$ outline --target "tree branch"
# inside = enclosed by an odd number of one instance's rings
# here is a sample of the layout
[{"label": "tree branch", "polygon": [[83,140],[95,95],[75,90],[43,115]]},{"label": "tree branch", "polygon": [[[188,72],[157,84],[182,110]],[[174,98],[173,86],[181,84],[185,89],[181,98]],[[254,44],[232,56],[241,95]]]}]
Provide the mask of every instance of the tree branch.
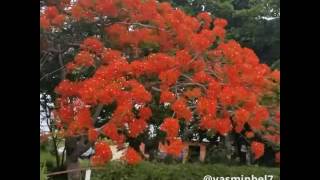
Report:
[{"label": "tree branch", "polygon": [[93,123],[96,123],[97,119],[100,114],[102,110],[104,105],[102,104],[100,104],[96,107],[95,112],[93,116]]},{"label": "tree branch", "polygon": [[[58,44],[58,48],[59,54],[58,55],[60,67],[64,67],[64,64],[62,56],[61,46],[62,45]],[[61,71],[61,79],[65,79],[66,75],[66,72],[63,68]]]}]

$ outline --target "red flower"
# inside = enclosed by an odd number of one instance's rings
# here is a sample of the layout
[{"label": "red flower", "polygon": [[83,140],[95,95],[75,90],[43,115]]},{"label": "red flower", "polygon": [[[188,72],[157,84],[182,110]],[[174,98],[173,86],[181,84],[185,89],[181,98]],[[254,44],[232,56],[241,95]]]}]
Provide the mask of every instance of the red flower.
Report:
[{"label": "red flower", "polygon": [[259,106],[261,107],[257,107],[255,111],[256,118],[262,121],[265,120],[267,120],[269,117],[269,113],[266,107]]},{"label": "red flower", "polygon": [[118,143],[118,144],[122,144],[124,140],[124,137],[119,134],[116,126],[114,123],[108,123],[103,127],[102,131],[103,129],[104,134],[112,140]]},{"label": "red flower", "polygon": [[40,19],[40,27],[46,30],[48,30],[50,27],[50,22],[45,16],[41,16]]},{"label": "red flower", "polygon": [[165,131],[166,132],[166,136],[168,139],[178,136],[178,134],[180,126],[178,120],[173,118],[166,118],[161,125],[160,128],[161,131]]},{"label": "red flower", "polygon": [[126,152],[124,156],[121,158],[123,159],[130,165],[135,165],[139,163],[141,163],[139,162],[143,159],[141,157],[133,148],[129,147]]},{"label": "red flower", "polygon": [[195,98],[197,98],[201,96],[201,92],[202,93],[200,88],[193,88],[192,90],[188,90],[183,93],[186,97],[190,99]]},{"label": "red flower", "polygon": [[197,104],[197,110],[200,115],[208,115],[214,117],[216,113],[216,103],[214,99],[203,98],[199,98]]},{"label": "red flower", "polygon": [[122,56],[121,52],[116,50],[108,49],[107,49],[103,52],[102,57],[102,59],[105,64],[107,64],[112,63],[116,61],[124,59],[122,57]]},{"label": "red flower", "polygon": [[244,124],[248,121],[250,114],[248,111],[242,108],[241,108],[237,110],[236,110],[235,114],[236,124],[236,129],[235,129],[237,133],[240,133],[242,131]]},{"label": "red flower", "polygon": [[253,138],[254,137],[254,133],[252,131],[248,131],[247,133],[246,131],[246,137],[249,138]]},{"label": "red flower", "polygon": [[98,95],[99,102],[103,103],[104,104],[110,104],[114,101],[115,97],[115,96],[119,91],[115,86],[115,85],[110,84],[103,87],[105,88],[101,90]]},{"label": "red flower", "polygon": [[132,95],[131,93],[133,99],[138,103],[145,103],[150,102],[152,98],[151,93],[146,90],[143,85],[138,82],[134,80],[129,82],[131,86],[131,91]]},{"label": "red flower", "polygon": [[[134,114],[132,112],[132,103],[128,102],[124,102],[124,100],[119,100],[119,97],[117,103],[119,104],[113,114],[112,119],[114,123],[116,123],[117,126],[120,126],[124,124],[125,123],[129,122],[134,118]],[[127,96],[126,98],[128,98]]]},{"label": "red flower", "polygon": [[188,51],[184,50],[179,50],[181,51],[177,51],[175,58],[184,69],[185,71],[188,67],[188,64],[190,64],[192,58]]},{"label": "red flower", "polygon": [[58,9],[54,6],[50,6],[46,8],[48,9],[45,10],[45,14],[48,19],[53,19],[59,14]]},{"label": "red flower", "polygon": [[249,111],[254,111],[254,110],[257,105],[257,96],[253,93],[251,93],[247,98],[243,108]]},{"label": "red flower", "polygon": [[216,122],[215,129],[216,127],[217,132],[221,134],[221,135],[225,135],[231,131],[232,127],[230,119],[227,117],[228,118],[218,119]]},{"label": "red flower", "polygon": [[96,130],[92,128],[91,127],[88,131],[88,138],[90,142],[95,142],[97,139],[99,135],[99,132]]},{"label": "red flower", "polygon": [[207,37],[207,38],[210,42],[210,44],[213,44],[216,39],[215,35],[213,30],[211,30],[203,29],[200,33],[201,36],[206,37]]},{"label": "red flower", "polygon": [[[163,53],[155,53],[157,54],[152,54],[147,57],[147,61],[151,69],[148,71],[151,73],[155,73],[159,74],[163,72],[168,71],[163,75],[164,80],[173,76],[176,76],[178,72],[177,70],[171,69],[178,65],[178,62],[173,57]],[[170,77],[167,77],[168,76]]]},{"label": "red flower", "polygon": [[59,15],[58,15],[52,20],[52,24],[58,27],[62,26],[64,22],[65,18],[65,16],[61,14]]},{"label": "red flower", "polygon": [[152,112],[150,108],[148,107],[144,107],[140,109],[139,112],[139,117],[144,120],[149,120],[152,115]]},{"label": "red flower", "polygon": [[95,154],[91,159],[91,161],[93,166],[97,166],[102,165],[108,162],[112,159],[112,152],[108,144],[105,142],[100,141],[95,144]]},{"label": "red flower", "polygon": [[251,143],[251,150],[253,153],[255,157],[255,159],[259,159],[262,155],[263,157],[264,152],[264,148],[265,148],[263,143],[257,142],[255,141]]},{"label": "red flower", "polygon": [[171,70],[169,70],[161,72],[159,76],[159,78],[162,82],[164,84],[168,86],[170,86],[176,83],[180,75],[181,74],[179,70],[175,69]]},{"label": "red flower", "polygon": [[133,121],[129,123],[129,136],[133,138],[135,138],[141,134],[146,129],[147,125],[147,123],[142,119],[136,120],[137,119],[133,120]]},{"label": "red flower", "polygon": [[252,129],[257,130],[261,129],[263,128],[263,124],[262,123],[269,118],[269,113],[267,109],[267,108],[260,106],[259,107],[255,107],[254,111],[253,112],[254,116],[249,119],[248,123]]},{"label": "red flower", "polygon": [[73,120],[74,114],[72,106],[68,105],[69,106],[63,106],[59,108],[57,112],[62,122],[68,124]]},{"label": "red flower", "polygon": [[93,123],[90,110],[87,108],[83,108],[81,109],[80,109],[78,113],[75,116],[75,121],[77,121],[77,123],[78,123],[80,127],[90,129],[88,128],[93,128]]},{"label": "red flower", "polygon": [[193,79],[194,82],[203,83],[207,83],[211,81],[212,79],[212,77],[203,71],[199,71],[201,72],[198,72],[194,74],[192,79]]},{"label": "red flower", "polygon": [[190,45],[191,50],[195,51],[197,53],[202,53],[208,48],[209,48],[212,43],[213,42],[209,40],[206,36],[199,34],[194,34],[191,36]]},{"label": "red flower", "polygon": [[185,146],[181,139],[172,139],[169,141],[169,145],[165,145],[164,148],[166,153],[170,155],[172,155],[176,157],[179,157],[181,154]]},{"label": "red flower", "polygon": [[83,49],[86,49],[92,52],[97,53],[101,53],[103,50],[104,46],[102,42],[96,38],[94,37],[89,37],[85,39],[81,45],[82,50]]},{"label": "red flower", "polygon": [[202,117],[199,125],[202,130],[210,129],[214,129],[215,127],[216,122],[215,119],[214,119],[210,116],[205,116],[203,117]]},{"label": "red flower", "polygon": [[217,26],[213,28],[213,33],[221,39],[224,40],[225,34],[226,33],[225,29],[219,26]]},{"label": "red flower", "polygon": [[59,83],[59,84],[55,89],[56,93],[57,93],[64,96],[74,96],[78,94],[78,86],[74,83],[68,80],[64,80]]},{"label": "red flower", "polygon": [[204,23],[203,28],[208,29],[209,29],[212,21],[212,19],[209,13],[207,12],[202,12],[198,14],[197,17],[199,19],[203,21]]},{"label": "red flower", "polygon": [[275,70],[271,73],[271,76],[275,81],[279,82],[280,80],[280,71],[279,70]]},{"label": "red flower", "polygon": [[170,102],[171,103],[176,99],[174,94],[171,92],[167,90],[163,91],[162,90],[160,97],[160,103]]},{"label": "red flower", "polygon": [[211,80],[208,85],[207,95],[208,97],[213,99],[217,97],[217,96],[220,92],[221,90],[221,86],[217,81],[213,80]]},{"label": "red flower", "polygon": [[74,60],[75,64],[82,66],[92,66],[94,64],[94,60],[91,55],[88,51],[82,51],[80,52],[76,55]]},{"label": "red flower", "polygon": [[219,96],[220,96],[220,100],[221,102],[224,106],[233,105],[235,102],[236,104],[235,93],[233,88],[229,86],[225,86],[222,90]]},{"label": "red flower", "polygon": [[94,5],[94,1],[92,0],[79,0],[78,3],[81,7],[86,8],[92,8]]},{"label": "red flower", "polygon": [[97,12],[98,12],[105,16],[113,16],[113,17],[118,15],[118,10],[116,5],[116,1],[108,0],[97,0],[96,3],[96,8]]},{"label": "red flower", "polygon": [[97,94],[97,89],[99,89],[101,84],[99,83],[98,79],[93,78],[89,78],[81,82],[80,86],[78,90],[78,93],[84,103],[89,104],[96,105],[98,101],[97,102],[97,98],[99,94]]},{"label": "red flower", "polygon": [[226,26],[227,26],[228,23],[227,20],[220,18],[216,18],[214,21],[214,26],[217,26],[223,28]]},{"label": "red flower", "polygon": [[244,58],[246,62],[247,63],[251,65],[255,65],[254,66],[259,64],[259,59],[253,50],[248,48],[243,48],[242,52],[244,56]]},{"label": "red flower", "polygon": [[181,99],[176,100],[172,105],[171,107],[174,112],[175,112],[177,117],[180,118],[182,118],[186,120],[186,121],[190,121],[192,117],[192,113],[191,112],[187,106],[185,100],[183,98],[179,98]]}]

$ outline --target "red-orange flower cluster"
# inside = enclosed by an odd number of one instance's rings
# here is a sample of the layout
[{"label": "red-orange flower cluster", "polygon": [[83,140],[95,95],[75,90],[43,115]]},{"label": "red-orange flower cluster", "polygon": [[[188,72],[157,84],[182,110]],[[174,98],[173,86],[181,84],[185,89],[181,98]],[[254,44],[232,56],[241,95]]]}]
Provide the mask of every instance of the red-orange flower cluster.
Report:
[{"label": "red-orange flower cluster", "polygon": [[139,163],[142,159],[141,157],[133,148],[129,147],[126,151],[123,157],[121,158],[124,160],[130,165],[135,165]]},{"label": "red-orange flower cluster", "polygon": [[167,118],[165,119],[164,120],[162,124],[161,123],[160,130],[167,132],[166,133],[166,137],[169,139],[173,138],[178,136],[178,134],[180,126],[178,120],[173,118]]},{"label": "red-orange flower cluster", "polygon": [[[166,132],[167,148],[167,153],[178,156],[183,148],[183,143],[179,137],[179,120],[184,120],[188,123],[199,125],[201,130],[213,131],[223,135],[232,132],[246,134],[250,141],[261,132],[263,140],[275,144],[280,144],[280,137],[279,133],[280,119],[279,102],[266,106],[262,101],[266,95],[278,98],[278,91],[280,84],[280,71],[271,69],[265,64],[259,63],[259,59],[253,50],[243,47],[234,40],[225,41],[226,27],[228,23],[225,19],[211,17],[210,13],[202,12],[195,17],[190,16],[178,8],[174,8],[168,3],[161,3],[155,0],[142,1],[138,0],[81,0],[71,3],[63,1],[59,8],[53,6],[45,7],[40,18],[41,28],[48,30],[53,27],[52,31],[45,33],[60,33],[59,28],[64,22],[71,26],[80,22],[97,25],[99,33],[90,35],[84,39],[72,61],[67,64],[67,78],[59,83],[54,91],[60,96],[55,113],[57,125],[67,135],[72,136],[81,133],[88,134],[89,141],[93,142],[99,139],[100,134],[93,126],[93,111],[102,104],[103,110],[108,106],[112,107],[106,123],[101,128],[102,133],[118,144],[122,144],[130,138],[137,138],[148,126],[149,120],[158,114],[154,105],[160,103],[160,108],[168,113],[174,112],[165,118],[159,129]],[[142,158],[132,149],[126,152],[128,164],[135,164]],[[257,158],[261,157],[264,150],[262,143],[254,142],[251,147]],[[83,76],[78,74],[92,69],[93,74]],[[92,161],[98,164],[103,161],[95,155]],[[249,125],[250,131],[244,131],[245,124]],[[267,120],[274,124],[268,125]],[[104,43],[109,45],[105,48]]]},{"label": "red-orange flower cluster", "polygon": [[172,109],[176,114],[176,115],[178,118],[182,118],[187,121],[190,121],[192,117],[192,114],[190,110],[187,106],[185,100],[186,99],[181,98],[177,100],[172,104]]},{"label": "red-orange flower cluster", "polygon": [[59,13],[58,9],[54,6],[51,6],[47,7],[43,15],[40,16],[40,27],[41,27],[46,30],[50,29],[52,26],[59,27],[63,25],[65,18],[66,17],[62,14],[59,14]]},{"label": "red-orange flower cluster", "polygon": [[160,99],[160,103],[171,102],[175,101],[175,99],[176,99],[174,94],[172,92],[168,91],[162,91],[161,94]]},{"label": "red-orange flower cluster", "polygon": [[133,120],[133,121],[129,123],[129,136],[133,138],[135,138],[139,135],[146,129],[147,125],[147,124],[144,119],[140,119],[136,120],[137,119]]},{"label": "red-orange flower cluster", "polygon": [[102,165],[111,160],[112,158],[112,152],[108,144],[105,142],[100,141],[95,144],[95,152],[94,156],[91,157],[91,162],[93,166],[97,166]]},{"label": "red-orange flower cluster", "polygon": [[255,159],[259,159],[262,155],[263,157],[264,151],[264,144],[260,142],[254,141],[251,143],[251,150],[253,153],[255,157]]},{"label": "red-orange flower cluster", "polygon": [[222,134],[220,135],[225,135],[231,131],[232,129],[232,125],[230,120],[229,117],[225,117],[227,118],[217,119],[215,126],[216,129],[218,133]]},{"label": "red-orange flower cluster", "polygon": [[166,153],[170,155],[172,155],[176,157],[179,157],[181,154],[185,146],[181,139],[172,139],[169,141],[169,145],[165,145],[164,148]]}]

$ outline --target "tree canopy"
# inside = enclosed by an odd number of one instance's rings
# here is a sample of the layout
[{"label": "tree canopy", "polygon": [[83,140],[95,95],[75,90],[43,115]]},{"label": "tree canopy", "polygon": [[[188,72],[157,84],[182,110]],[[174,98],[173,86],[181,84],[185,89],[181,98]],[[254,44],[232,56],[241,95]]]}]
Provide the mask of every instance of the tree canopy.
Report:
[{"label": "tree canopy", "polygon": [[[141,159],[136,146],[140,144],[144,138],[150,136],[151,125],[159,138],[166,142],[165,149],[168,155],[178,156],[184,147],[184,142],[189,141],[185,132],[225,135],[232,133],[242,135],[250,144],[256,160],[263,156],[265,146],[271,146],[275,151],[280,152],[280,105],[280,74],[279,70],[272,70],[268,65],[261,63],[253,50],[242,46],[228,36],[226,29],[230,21],[203,11],[190,16],[179,8],[173,8],[170,3],[151,0],[79,0],[75,2],[64,0],[57,3],[48,2],[40,9],[41,37],[42,43],[40,55],[52,57],[40,59],[40,73],[46,74],[44,68],[46,64],[51,62],[57,64],[57,83],[53,84],[55,97],[54,125],[63,137],[85,137],[88,141],[80,140],[84,147],[94,146],[96,154],[90,159],[95,166],[108,162],[112,156],[108,143],[102,139],[107,138],[120,146],[129,141],[131,147],[127,150],[123,158],[128,164],[137,164]],[[81,149],[74,154],[80,155]]]}]

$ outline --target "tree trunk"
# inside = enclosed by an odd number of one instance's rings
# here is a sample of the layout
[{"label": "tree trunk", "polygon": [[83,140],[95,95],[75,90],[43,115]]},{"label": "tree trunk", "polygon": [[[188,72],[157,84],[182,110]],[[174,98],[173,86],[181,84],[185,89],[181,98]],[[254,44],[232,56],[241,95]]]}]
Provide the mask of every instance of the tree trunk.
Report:
[{"label": "tree trunk", "polygon": [[225,139],[225,145],[227,152],[227,156],[228,160],[231,160],[231,157],[233,153],[232,148],[232,143],[233,139],[232,138],[232,134],[228,134],[227,136],[226,134],[224,141]]},{"label": "tree trunk", "polygon": [[[66,160],[67,170],[77,169],[80,168],[80,164],[78,158],[77,154],[76,156],[77,142],[77,138],[73,137],[68,137],[65,142],[66,152]],[[74,171],[76,172],[72,172],[68,173],[68,180],[79,180],[80,178],[80,171]]]},{"label": "tree trunk", "polygon": [[[85,152],[89,149],[91,145],[90,144],[88,141],[86,136],[80,136],[78,137],[70,137],[66,138],[65,144],[66,150],[66,160],[67,170],[78,169],[80,168],[80,163],[78,158]],[[68,175],[68,180],[80,180],[81,178],[81,171],[75,171],[73,172],[69,172]]]}]

